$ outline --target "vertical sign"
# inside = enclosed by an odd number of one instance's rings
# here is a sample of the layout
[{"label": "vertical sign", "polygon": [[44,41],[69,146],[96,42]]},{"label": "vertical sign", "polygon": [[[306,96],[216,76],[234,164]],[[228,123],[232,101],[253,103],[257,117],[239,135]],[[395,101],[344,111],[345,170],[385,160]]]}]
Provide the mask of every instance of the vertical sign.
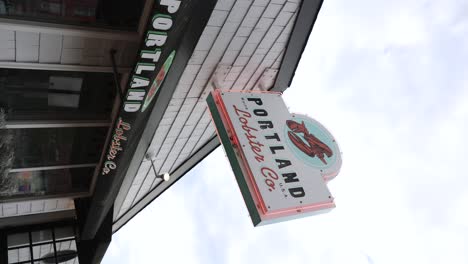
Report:
[{"label": "vertical sign", "polygon": [[121,164],[123,159],[122,154],[128,146],[138,141],[141,127],[145,126],[152,106],[159,91],[169,71],[176,56],[176,50],[184,31],[188,24],[184,16],[180,17],[179,13],[186,12],[189,6],[178,0],[163,0],[161,1],[155,1],[151,18],[148,23],[145,38],[142,42],[136,63],[126,88],[126,95],[122,104],[116,123],[114,127],[112,139],[106,153],[105,159],[100,173],[102,176],[111,177],[115,175]]},{"label": "vertical sign", "polygon": [[173,93],[176,86],[176,79],[180,77],[196,45],[207,24],[217,0],[193,0],[189,1],[173,0],[154,0],[151,11],[136,58],[136,62],[125,89],[125,95],[113,125],[109,144],[105,148],[104,156],[100,166],[88,214],[83,228],[82,237],[86,240],[92,239],[114,203],[120,187],[136,152],[142,136],[146,131],[147,125],[150,118],[154,113],[153,108],[155,104],[160,103],[164,106],[167,101],[166,97],[158,98],[163,89],[169,89],[163,93],[168,95]]}]

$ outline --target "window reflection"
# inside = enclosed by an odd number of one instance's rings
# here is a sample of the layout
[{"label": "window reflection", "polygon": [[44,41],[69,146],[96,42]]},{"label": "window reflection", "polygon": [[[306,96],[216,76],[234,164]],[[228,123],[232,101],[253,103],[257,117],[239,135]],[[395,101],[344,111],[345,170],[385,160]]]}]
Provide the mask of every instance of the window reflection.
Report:
[{"label": "window reflection", "polygon": [[10,189],[0,192],[0,197],[11,197],[15,198],[48,195],[67,194],[71,193],[86,192],[89,190],[93,173],[95,168],[93,167],[86,168],[82,168],[64,169],[52,170],[32,171],[14,172],[7,175],[11,180]]},{"label": "window reflection", "polygon": [[108,127],[84,127],[82,128],[42,128],[20,129],[11,129],[13,136],[13,142],[14,160],[12,168],[23,168],[66,165],[95,163],[99,161]]},{"label": "window reflection", "polygon": [[124,29],[136,29],[142,11],[144,0],[138,0],[129,1],[121,0],[30,0],[0,0],[0,15],[20,19],[35,20],[54,23],[61,23],[81,25],[85,26],[114,27]]},{"label": "window reflection", "polygon": [[51,230],[46,229],[46,230],[31,232],[32,243],[34,244],[47,242],[51,242],[53,237],[52,234]]},{"label": "window reflection", "polygon": [[[4,170],[0,170],[0,195],[3,199],[31,197],[60,194],[66,195],[72,192],[84,193],[89,191],[90,183],[95,167],[91,165],[98,163],[105,143],[108,127],[49,127],[45,125],[41,128],[1,128],[0,135],[4,140],[6,134],[10,138],[6,144],[0,140],[3,157],[8,158],[8,167]],[[6,125],[15,123],[28,125],[37,121],[45,124],[49,123],[59,124],[63,121],[70,123],[94,120],[110,120],[110,115],[115,95],[115,89],[112,75],[107,73],[66,72],[17,69],[0,69],[0,109],[5,109],[6,115]]]},{"label": "window reflection", "polygon": [[67,72],[17,69],[0,69],[0,107],[6,109],[8,121],[25,120],[103,120],[109,119],[110,112],[112,107],[115,94],[113,79],[111,74],[103,73]]},{"label": "window reflection", "polygon": [[[73,226],[64,226],[34,231],[33,229],[25,233],[19,234],[10,234],[7,236],[8,254],[8,263],[62,263],[79,264],[78,256],[78,250],[76,244],[76,236]],[[58,237],[60,232],[65,232],[67,238],[63,237],[59,240]],[[18,243],[18,237],[22,237],[20,243]]]}]

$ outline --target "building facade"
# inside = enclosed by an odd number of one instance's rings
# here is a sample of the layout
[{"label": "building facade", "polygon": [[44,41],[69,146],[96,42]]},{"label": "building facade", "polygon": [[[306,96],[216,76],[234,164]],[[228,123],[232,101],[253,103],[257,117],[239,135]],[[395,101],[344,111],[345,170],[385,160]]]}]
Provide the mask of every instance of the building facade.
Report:
[{"label": "building facade", "polygon": [[290,84],[322,3],[318,0],[200,0],[187,1],[167,0],[110,1],[104,0],[0,0],[0,263],[99,263],[115,233],[148,204],[166,190],[219,145],[205,102],[207,94],[213,89],[258,90],[284,91]]}]

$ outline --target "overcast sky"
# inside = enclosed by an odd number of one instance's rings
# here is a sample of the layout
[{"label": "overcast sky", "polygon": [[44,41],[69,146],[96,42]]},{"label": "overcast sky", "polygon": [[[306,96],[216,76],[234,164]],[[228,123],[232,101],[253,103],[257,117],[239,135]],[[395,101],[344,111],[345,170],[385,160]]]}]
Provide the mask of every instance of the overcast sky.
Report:
[{"label": "overcast sky", "polygon": [[342,171],[329,185],[337,207],[327,214],[261,227],[253,228],[235,179],[222,149],[218,149],[115,234],[102,263],[318,263],[322,264],[385,263],[468,263],[468,174],[465,167],[468,153],[468,0],[445,0],[433,1],[405,0],[325,0],[291,87],[285,93],[284,98],[291,111],[310,115],[331,130],[340,145],[343,155]]}]

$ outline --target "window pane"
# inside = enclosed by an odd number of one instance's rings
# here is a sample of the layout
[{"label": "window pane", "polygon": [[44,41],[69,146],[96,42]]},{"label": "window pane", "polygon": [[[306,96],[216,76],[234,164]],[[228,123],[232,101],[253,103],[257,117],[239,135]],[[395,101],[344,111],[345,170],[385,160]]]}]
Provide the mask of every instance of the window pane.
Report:
[{"label": "window pane", "polygon": [[17,249],[13,249],[15,250],[8,250],[8,263],[15,263],[19,261],[19,250]]},{"label": "window pane", "polygon": [[108,73],[97,73],[69,72],[34,70],[19,69],[0,69],[0,107],[6,109],[8,121],[25,120],[108,120],[112,106],[115,93],[115,88],[112,75]]},{"label": "window pane", "polygon": [[52,243],[48,244],[35,246],[33,246],[33,255],[34,259],[37,259],[47,257],[51,257],[46,255],[50,254],[53,254],[54,250],[53,245]]},{"label": "window pane", "polygon": [[72,227],[70,226],[65,227],[55,228],[55,234],[56,240],[69,239],[71,239],[75,237],[74,231]]},{"label": "window pane", "polygon": [[56,263],[55,260],[55,258],[49,258],[45,259],[34,261],[34,264],[43,264]]},{"label": "window pane", "polygon": [[96,167],[90,167],[86,168],[65,169],[55,170],[30,171],[11,173],[8,176],[11,181],[10,188],[0,192],[0,196],[7,197],[13,196],[16,197],[26,197],[46,195],[63,194],[78,192],[85,192],[89,191],[91,181],[95,168]]},{"label": "window pane", "polygon": [[8,263],[15,263],[25,261],[27,261],[31,259],[30,253],[30,249],[29,247],[26,247],[17,249],[9,250],[8,251]]},{"label": "window pane", "polygon": [[71,250],[71,242],[73,241],[69,240],[68,241],[58,242],[57,241],[56,246],[58,251],[62,251]]},{"label": "window pane", "polygon": [[59,263],[73,263],[73,260],[76,259],[77,253],[72,251],[68,251],[67,254],[58,254],[58,259]]},{"label": "window pane", "polygon": [[33,246],[33,258],[36,259],[40,258],[41,256],[41,246],[39,245],[37,246]]},{"label": "window pane", "polygon": [[79,264],[79,262],[78,257],[75,257],[75,258],[66,262],[63,263],[65,264]]},{"label": "window pane", "polygon": [[96,163],[99,161],[108,128],[103,127],[99,128],[89,127],[81,128],[44,128],[22,129],[10,129],[13,135],[14,155],[15,156],[12,168],[25,168],[51,166],[77,164]]},{"label": "window pane", "polygon": [[32,237],[32,243],[34,244],[46,242],[51,242],[52,240],[52,234],[51,230],[47,230],[36,231],[31,233]]},{"label": "window pane", "polygon": [[19,251],[19,261],[27,261],[31,259],[30,250],[30,248],[28,247],[24,248],[20,248]]},{"label": "window pane", "polygon": [[43,264],[56,263],[54,258],[46,258],[48,259],[37,260],[39,261],[34,261],[34,264]]},{"label": "window pane", "polygon": [[55,107],[72,108],[77,109],[79,108],[79,104],[80,96],[76,94],[53,93],[52,93],[48,93],[48,105],[51,106]]},{"label": "window pane", "polygon": [[113,27],[128,29],[135,29],[142,11],[144,0],[138,0],[129,1],[119,0],[28,0],[0,0],[0,5],[5,7],[0,9],[0,15],[5,16],[22,19],[29,19],[49,22],[96,26]]},{"label": "window pane", "polygon": [[8,235],[8,239],[7,237],[8,242],[8,246],[9,248],[14,247],[29,245],[29,237],[28,233],[20,233],[16,234]]}]

